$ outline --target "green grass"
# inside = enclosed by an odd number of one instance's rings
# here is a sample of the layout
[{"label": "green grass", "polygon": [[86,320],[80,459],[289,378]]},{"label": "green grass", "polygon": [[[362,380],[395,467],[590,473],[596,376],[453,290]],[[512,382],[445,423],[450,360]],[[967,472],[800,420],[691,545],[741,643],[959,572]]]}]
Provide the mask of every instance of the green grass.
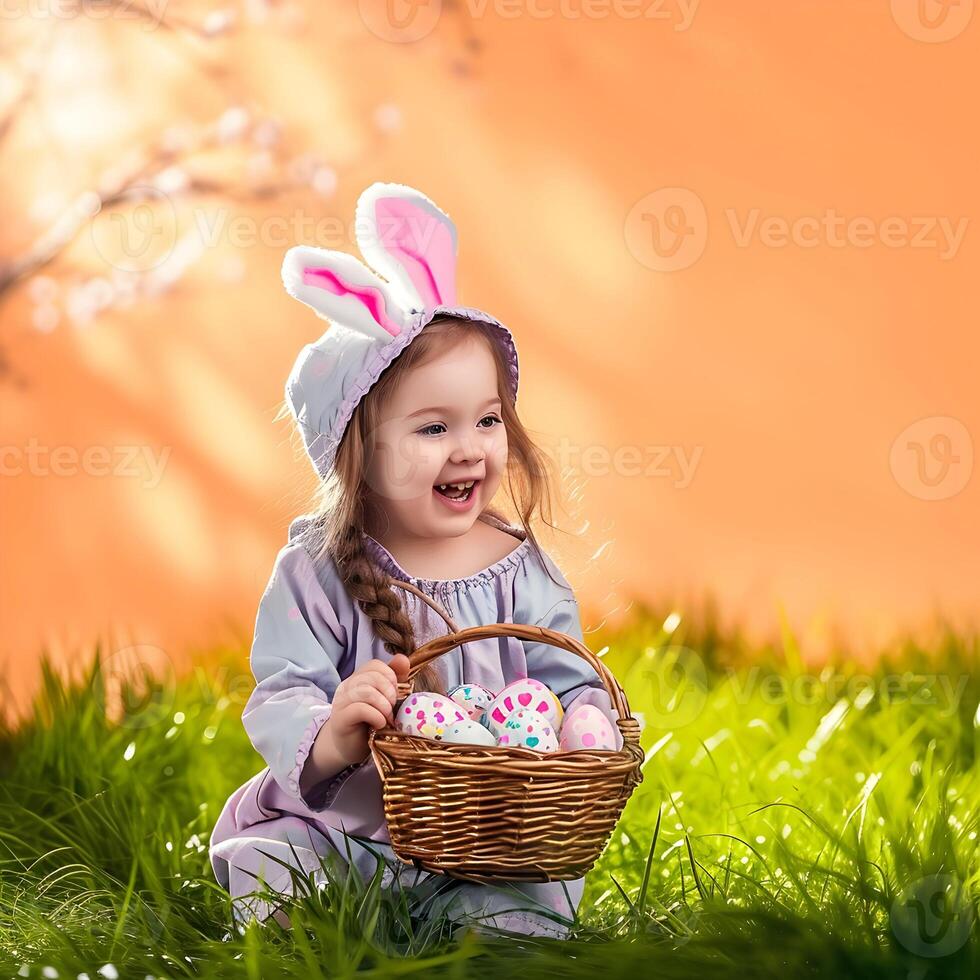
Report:
[{"label": "green grass", "polygon": [[588,881],[575,936],[569,940],[467,938],[454,943],[444,922],[425,923],[397,896],[343,874],[289,908],[296,929],[232,926],[229,901],[212,877],[206,849],[211,828],[228,793],[263,766],[241,727],[240,712],[250,686],[246,650],[202,651],[193,674],[176,682],[126,685],[121,715],[106,692],[97,649],[78,675],[62,679],[43,662],[43,684],[29,717],[0,729],[0,976],[74,977],[203,977],[484,976],[561,976],[758,977],[963,977],[980,975],[977,914],[980,873],[978,854],[978,641],[943,628],[925,650],[906,640],[862,670],[843,652],[835,664],[808,670],[787,630],[778,648],[748,649],[736,633],[723,636],[710,620],[695,627],[683,620],[667,634],[662,614],[642,607],[628,629],[589,638],[626,689],[633,712],[643,718],[644,778]]}]

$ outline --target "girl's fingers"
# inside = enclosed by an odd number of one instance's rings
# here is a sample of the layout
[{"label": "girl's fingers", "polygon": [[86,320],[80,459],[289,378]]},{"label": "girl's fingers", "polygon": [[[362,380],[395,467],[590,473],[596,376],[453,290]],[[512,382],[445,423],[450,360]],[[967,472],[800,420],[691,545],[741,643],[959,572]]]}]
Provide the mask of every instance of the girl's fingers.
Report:
[{"label": "girl's fingers", "polygon": [[363,702],[358,702],[352,706],[351,710],[354,718],[359,721],[364,722],[376,729],[380,729],[386,727],[389,723],[387,717],[371,705]]},{"label": "girl's fingers", "polygon": [[396,676],[396,680],[407,680],[409,671],[411,664],[409,658],[403,654],[397,654],[392,657],[389,667]]},{"label": "girl's fingers", "polygon": [[358,669],[358,673],[379,674],[395,685],[402,681],[407,681],[411,664],[409,658],[403,654],[395,654],[392,659],[391,664],[387,664],[378,659],[371,660]]},{"label": "girl's fingers", "polygon": [[397,697],[397,690],[396,686],[378,673],[373,671],[368,676],[364,677],[358,687],[359,690],[372,689],[380,691],[389,701],[393,705]]},{"label": "girl's fingers", "polygon": [[393,709],[391,704],[385,695],[375,687],[365,685],[358,691],[358,702],[365,703],[371,705],[379,710],[389,721],[393,721]]},{"label": "girl's fingers", "polygon": [[382,661],[377,659],[373,659],[365,664],[359,670],[364,673],[377,673],[388,679],[391,683],[397,683],[397,676],[390,666]]}]

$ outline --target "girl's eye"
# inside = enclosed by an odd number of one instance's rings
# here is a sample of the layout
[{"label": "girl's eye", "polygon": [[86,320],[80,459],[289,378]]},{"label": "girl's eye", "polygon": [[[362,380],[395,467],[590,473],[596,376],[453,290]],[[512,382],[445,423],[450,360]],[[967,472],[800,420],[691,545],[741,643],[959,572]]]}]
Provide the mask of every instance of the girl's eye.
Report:
[{"label": "girl's eye", "polygon": [[[435,429],[446,428],[442,423],[434,423],[417,431],[419,435],[438,435],[442,433],[433,431]],[[494,415],[489,415],[481,419],[480,427],[489,429],[493,427],[493,424],[489,425],[481,425],[489,419],[492,423],[503,424],[501,419]]]}]

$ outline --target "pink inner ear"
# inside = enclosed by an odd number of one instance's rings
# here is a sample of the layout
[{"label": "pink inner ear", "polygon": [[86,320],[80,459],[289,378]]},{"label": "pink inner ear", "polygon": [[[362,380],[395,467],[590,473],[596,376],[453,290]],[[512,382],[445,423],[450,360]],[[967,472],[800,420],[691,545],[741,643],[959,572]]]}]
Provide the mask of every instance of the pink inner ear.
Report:
[{"label": "pink inner ear", "polygon": [[375,214],[380,246],[405,269],[426,306],[456,306],[455,270],[456,266],[451,230],[435,216],[410,202],[399,198],[385,198],[377,201]]},{"label": "pink inner ear", "polygon": [[401,334],[401,326],[388,315],[384,295],[378,287],[351,284],[329,269],[318,267],[303,267],[303,283],[321,288],[337,296],[351,295],[360,301],[379,325],[393,337]]}]

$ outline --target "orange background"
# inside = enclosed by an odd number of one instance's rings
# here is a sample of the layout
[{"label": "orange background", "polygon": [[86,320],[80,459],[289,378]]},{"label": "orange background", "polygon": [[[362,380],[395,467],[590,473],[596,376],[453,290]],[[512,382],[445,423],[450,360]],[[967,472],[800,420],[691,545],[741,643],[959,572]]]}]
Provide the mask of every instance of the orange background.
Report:
[{"label": "orange background", "polygon": [[[64,662],[87,660],[97,638],[109,649],[148,644],[175,663],[228,638],[249,638],[258,601],[291,517],[308,509],[313,474],[286,422],[272,423],[295,354],[325,326],[281,289],[278,266],[288,241],[193,246],[195,218],[222,208],[269,232],[268,218],[351,219],[357,194],[374,179],[409,183],[430,196],[458,223],[460,301],[489,310],[514,330],[522,360],[521,416],[545,446],[594,447],[591,467],[572,459],[560,523],[575,534],[545,539],[580,595],[587,630],[622,618],[636,598],[692,616],[711,593],[724,619],[761,638],[775,633],[781,603],[809,658],[822,657],[836,627],[854,648],[868,650],[902,630],[923,628],[935,611],[972,622],[980,573],[980,520],[971,436],[980,421],[975,285],[978,262],[975,97],[980,24],[964,19],[942,43],[912,4],[702,3],[686,27],[678,4],[641,5],[665,18],[627,19],[623,5],[538,1],[507,17],[514,4],[403,7],[405,15],[435,17],[419,41],[383,38],[383,4],[244,5],[237,28],[211,41],[129,20],[11,20],[0,105],[17,96],[18,60],[32,51],[38,81],[0,142],[3,261],[27,252],[63,209],[121,159],[177,123],[213,120],[235,105],[279,121],[286,153],[318,152],[326,168],[319,191],[304,186],[267,198],[194,191],[173,194],[172,233],[192,259],[173,287],[75,326],[64,314],[50,330],[36,328],[37,297],[106,272],[107,213],[40,271],[57,285],[21,280],[2,294],[0,405],[8,470],[32,438],[45,447],[136,447],[168,455],[161,479],[22,471],[0,476],[2,650],[9,695],[17,700],[33,686],[42,647]],[[871,243],[737,241],[737,228],[754,209],[760,222],[837,215],[872,226]],[[652,236],[675,219],[657,207],[683,206],[688,265],[671,269]],[[240,161],[232,144],[195,163],[201,174],[237,175]],[[625,446],[638,451],[647,475],[616,471],[610,454]],[[954,255],[936,247],[939,218],[966,229]],[[896,244],[881,225],[912,233],[934,222],[928,242]],[[686,484],[677,463],[679,451],[697,463]],[[349,241],[305,240],[352,251]],[[191,23],[208,12],[181,5]],[[970,17],[968,0],[948,16]]]}]

